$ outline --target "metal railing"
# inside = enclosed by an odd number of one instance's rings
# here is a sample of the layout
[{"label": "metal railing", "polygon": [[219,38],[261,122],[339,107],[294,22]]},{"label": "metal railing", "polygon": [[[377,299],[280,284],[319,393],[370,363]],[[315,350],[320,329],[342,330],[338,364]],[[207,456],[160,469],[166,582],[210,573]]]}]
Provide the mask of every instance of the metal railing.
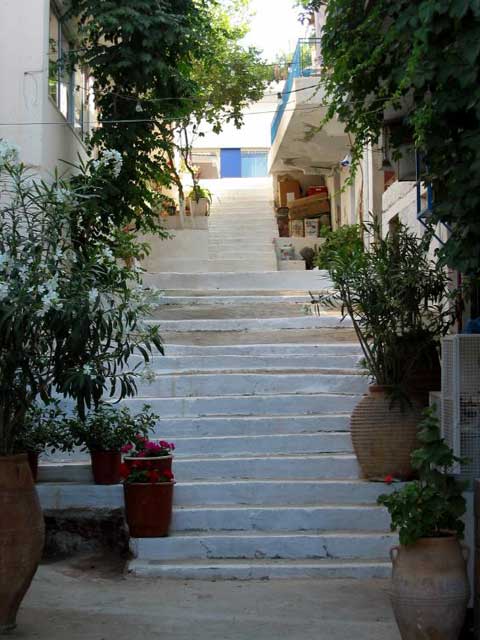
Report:
[{"label": "metal railing", "polygon": [[304,77],[316,76],[320,75],[321,67],[320,50],[321,42],[321,38],[311,38],[307,39],[299,39],[295,51],[282,94],[281,102],[278,106],[272,122],[271,131],[271,138],[272,144],[274,143],[280,124],[290,98],[294,83],[295,78]]}]

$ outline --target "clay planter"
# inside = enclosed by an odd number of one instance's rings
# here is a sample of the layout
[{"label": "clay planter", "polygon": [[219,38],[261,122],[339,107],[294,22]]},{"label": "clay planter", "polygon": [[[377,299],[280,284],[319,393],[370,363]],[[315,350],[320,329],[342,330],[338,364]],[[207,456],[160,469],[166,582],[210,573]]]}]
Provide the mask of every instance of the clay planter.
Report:
[{"label": "clay planter", "polygon": [[27,455],[28,459],[28,463],[32,474],[32,476],[34,483],[36,483],[38,479],[38,471],[39,457],[39,453],[35,452],[28,452]]},{"label": "clay planter", "polygon": [[130,470],[134,467],[138,469],[150,469],[159,471],[172,470],[173,455],[167,455],[169,456],[151,457],[139,457],[125,456],[123,461]]},{"label": "clay planter", "polygon": [[400,632],[402,640],[458,640],[464,622],[469,596],[469,586],[466,567],[466,553],[454,536],[441,538],[425,538],[410,546],[394,547],[391,551],[393,569],[390,595],[395,616]]},{"label": "clay planter", "polygon": [[33,481],[26,454],[0,458],[0,625],[0,634],[15,628],[17,611],[29,587],[41,558],[44,541],[44,520],[36,490]]},{"label": "clay planter", "polygon": [[119,484],[121,481],[120,466],[121,468],[121,453],[113,451],[109,452],[99,451],[93,451],[89,453],[91,455],[92,471],[95,483],[99,485],[110,485]]},{"label": "clay planter", "polygon": [[168,535],[172,516],[173,493],[174,481],[154,484],[124,483],[126,517],[131,537],[137,538],[164,537]]},{"label": "clay planter", "polygon": [[386,394],[386,388],[376,385],[370,385],[368,394],[364,395],[353,411],[351,418],[351,432],[353,447],[364,478],[382,480],[389,475],[406,481],[414,476],[410,458],[412,451],[418,448],[417,435],[417,426],[422,419],[423,403],[413,395],[410,399],[411,405],[400,406],[398,402],[391,406],[391,400]]}]

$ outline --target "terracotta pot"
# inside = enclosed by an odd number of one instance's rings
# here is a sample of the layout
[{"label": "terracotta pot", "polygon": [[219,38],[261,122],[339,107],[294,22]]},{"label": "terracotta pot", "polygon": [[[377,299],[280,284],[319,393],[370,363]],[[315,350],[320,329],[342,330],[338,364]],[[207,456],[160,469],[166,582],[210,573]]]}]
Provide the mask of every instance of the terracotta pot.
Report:
[{"label": "terracotta pot", "polygon": [[424,407],[422,402],[413,395],[410,399],[411,405],[405,404],[402,408],[397,401],[392,405],[391,400],[386,393],[386,388],[376,385],[370,385],[368,394],[364,395],[353,411],[351,418],[351,434],[353,445],[364,478],[383,480],[386,476],[391,475],[395,478],[406,480],[410,479],[415,475],[410,460],[412,451],[418,448],[417,435],[417,428],[419,423],[423,418],[422,414]]},{"label": "terracotta pot", "polygon": [[392,575],[391,600],[396,620],[403,640],[458,640],[464,622],[469,596],[469,585],[466,567],[466,549],[461,547],[457,539],[453,537],[421,539],[415,545],[395,547],[391,550],[393,569]]},{"label": "terracotta pot", "polygon": [[154,469],[158,471],[172,470],[173,455],[168,456],[154,457],[139,457],[125,456],[123,460],[130,470],[134,466],[139,469]]},{"label": "terracotta pot", "polygon": [[28,463],[32,474],[32,476],[34,483],[36,483],[38,479],[38,471],[39,457],[39,453],[35,452],[28,452],[27,455],[28,459]]},{"label": "terracotta pot", "polygon": [[173,492],[174,482],[149,484],[131,483],[124,483],[126,517],[131,537],[139,538],[152,537],[164,537],[168,535],[172,516]]},{"label": "terracotta pot", "polygon": [[36,490],[33,481],[26,454],[0,458],[0,625],[0,634],[15,628],[17,611],[29,587],[41,558],[44,541],[44,520]]},{"label": "terracotta pot", "polygon": [[120,452],[111,451],[107,452],[103,451],[93,451],[89,453],[91,454],[92,471],[95,483],[101,485],[110,485],[119,484],[121,481],[121,477],[120,470],[122,459]]}]

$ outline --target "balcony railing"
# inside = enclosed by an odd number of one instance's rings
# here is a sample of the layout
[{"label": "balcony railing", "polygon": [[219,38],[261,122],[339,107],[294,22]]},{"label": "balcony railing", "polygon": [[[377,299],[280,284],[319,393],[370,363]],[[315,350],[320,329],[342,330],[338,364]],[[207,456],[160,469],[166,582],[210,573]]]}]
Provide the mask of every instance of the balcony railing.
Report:
[{"label": "balcony railing", "polygon": [[277,135],[280,123],[287,107],[293,87],[295,79],[301,77],[320,76],[321,66],[321,60],[320,56],[321,48],[321,39],[317,38],[310,38],[308,39],[299,39],[289,70],[283,91],[281,101],[274,116],[271,129],[271,139],[273,144]]}]

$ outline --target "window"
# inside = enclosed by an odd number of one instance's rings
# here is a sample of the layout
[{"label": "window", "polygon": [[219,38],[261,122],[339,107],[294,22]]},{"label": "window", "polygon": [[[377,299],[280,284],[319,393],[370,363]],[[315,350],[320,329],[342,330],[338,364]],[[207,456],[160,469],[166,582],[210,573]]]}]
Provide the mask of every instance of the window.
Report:
[{"label": "window", "polygon": [[73,69],[69,59],[69,53],[72,48],[64,27],[61,23],[55,10],[51,5],[50,15],[49,34],[49,96],[62,114],[81,137],[89,133],[92,117],[94,113],[94,106],[92,88],[93,83],[85,69]]}]

